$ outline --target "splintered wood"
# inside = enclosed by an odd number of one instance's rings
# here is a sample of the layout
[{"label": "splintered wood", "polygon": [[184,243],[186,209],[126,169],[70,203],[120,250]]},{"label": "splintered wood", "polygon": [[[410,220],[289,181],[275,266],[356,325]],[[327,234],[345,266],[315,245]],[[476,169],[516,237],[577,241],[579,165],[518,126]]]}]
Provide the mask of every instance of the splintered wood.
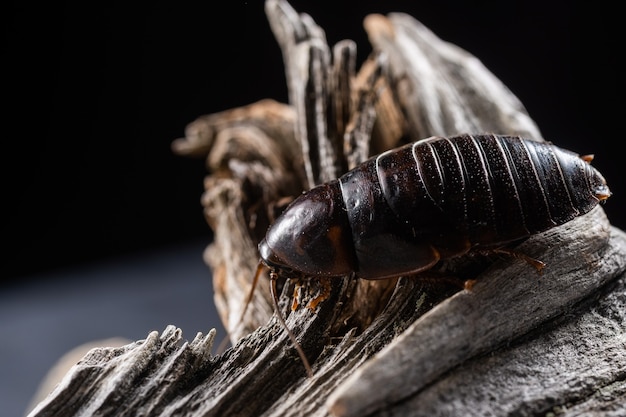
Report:
[{"label": "splintered wood", "polygon": [[[266,11],[270,26],[282,50],[290,101],[285,105],[269,99],[199,118],[188,126],[184,137],[172,143],[175,153],[206,158],[208,172],[202,204],[215,238],[204,255],[213,275],[216,304],[234,347],[213,355],[214,329],[187,342],[175,325],[122,348],[96,348],[72,368],[50,396],[36,407],[30,416],[129,416],[133,415],[186,416],[408,416],[523,415],[624,415],[626,392],[626,234],[612,226],[601,207],[566,224],[527,239],[518,250],[548,264],[540,277],[525,261],[506,258],[485,264],[471,260],[477,279],[471,291],[436,281],[401,277],[391,280],[369,281],[348,277],[332,280],[329,296],[313,310],[303,307],[325,290],[314,280],[300,284],[295,312],[291,310],[294,282],[282,281],[281,312],[312,365],[313,375],[308,379],[295,349],[274,314],[266,279],[262,279],[245,316],[240,320],[259,259],[257,245],[276,216],[305,189],[337,177],[377,153],[420,138],[482,132],[519,135],[542,142],[542,135],[520,101],[475,57],[455,45],[443,41],[413,17],[401,13],[368,16],[364,24],[374,51],[357,69],[355,42],[346,40],[329,47],[324,32],[310,16],[297,13],[285,0],[266,0]],[[455,272],[467,267],[463,262],[446,266]]]}]

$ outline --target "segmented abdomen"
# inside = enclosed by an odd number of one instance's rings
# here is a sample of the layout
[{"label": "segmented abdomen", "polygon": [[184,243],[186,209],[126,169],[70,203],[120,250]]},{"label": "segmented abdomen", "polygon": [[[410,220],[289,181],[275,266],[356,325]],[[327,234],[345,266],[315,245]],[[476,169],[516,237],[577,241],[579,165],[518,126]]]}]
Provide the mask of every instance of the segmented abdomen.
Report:
[{"label": "segmented abdomen", "polygon": [[441,234],[463,234],[473,244],[489,245],[520,238],[566,222],[587,211],[597,204],[589,187],[585,162],[575,154],[545,143],[541,143],[510,136],[482,135],[464,135],[448,138],[429,138],[382,154],[375,159],[375,169],[381,189],[381,196],[400,223],[422,235],[437,236]]}]

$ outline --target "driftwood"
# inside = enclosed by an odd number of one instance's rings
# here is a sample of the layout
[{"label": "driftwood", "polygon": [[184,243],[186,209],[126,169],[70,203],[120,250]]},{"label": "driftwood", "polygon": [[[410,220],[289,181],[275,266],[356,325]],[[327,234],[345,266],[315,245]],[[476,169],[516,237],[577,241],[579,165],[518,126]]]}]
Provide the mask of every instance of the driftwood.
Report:
[{"label": "driftwood", "polygon": [[624,415],[626,404],[626,233],[612,226],[601,207],[564,225],[527,239],[517,250],[547,263],[541,276],[523,260],[471,258],[439,265],[439,271],[477,279],[471,289],[410,277],[372,282],[347,277],[333,281],[330,296],[313,310],[304,306],[322,290],[313,279],[297,291],[299,307],[292,312],[293,283],[282,282],[281,311],[313,366],[313,376],[309,378],[286,333],[274,315],[266,281],[262,282],[241,322],[242,314],[258,259],[256,246],[277,214],[304,189],[337,176],[374,154],[414,138],[469,132],[496,132],[543,140],[538,129],[515,96],[472,55],[441,40],[409,15],[369,16],[364,23],[375,52],[356,72],[354,43],[346,40],[330,49],[321,30],[310,16],[297,14],[284,0],[267,0],[265,10],[283,52],[290,95],[289,105],[267,100],[197,119],[173,145],[177,154],[206,156],[209,172],[202,204],[216,239],[204,255],[214,275],[215,301],[234,346],[222,353],[212,354],[216,339],[215,329],[186,342],[175,325],[121,348],[98,348],[91,351],[67,373],[55,390],[31,412],[30,416],[145,415],[214,416],[308,416],[595,415]]}]

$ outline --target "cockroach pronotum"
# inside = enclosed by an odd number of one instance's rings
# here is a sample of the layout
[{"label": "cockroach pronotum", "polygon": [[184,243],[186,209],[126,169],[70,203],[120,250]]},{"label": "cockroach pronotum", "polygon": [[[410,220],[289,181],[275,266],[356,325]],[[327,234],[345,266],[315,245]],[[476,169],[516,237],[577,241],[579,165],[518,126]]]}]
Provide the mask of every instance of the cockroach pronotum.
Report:
[{"label": "cockroach pronotum", "polygon": [[[478,251],[499,250],[508,244],[567,222],[589,211],[611,195],[604,178],[591,164],[592,155],[581,156],[553,145],[511,136],[482,134],[428,138],[393,149],[371,158],[335,180],[315,187],[296,198],[272,224],[258,247],[261,258],[252,286],[251,294],[262,271],[267,267],[270,271],[271,291],[277,313],[276,281],[279,275],[289,278],[330,278],[351,275],[370,280],[417,274],[431,268],[440,261]],[[281,315],[277,314],[297,349],[310,376],[311,369],[302,350]]]}]

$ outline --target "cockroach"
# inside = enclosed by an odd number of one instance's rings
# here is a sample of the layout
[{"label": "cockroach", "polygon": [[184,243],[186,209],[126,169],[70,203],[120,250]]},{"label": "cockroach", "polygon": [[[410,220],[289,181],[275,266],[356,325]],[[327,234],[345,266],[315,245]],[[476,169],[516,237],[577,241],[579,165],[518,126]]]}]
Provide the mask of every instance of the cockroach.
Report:
[{"label": "cockroach", "polygon": [[[428,270],[440,261],[464,255],[474,251],[500,251],[506,245],[567,222],[589,211],[611,195],[605,179],[591,164],[593,155],[581,156],[553,145],[513,136],[482,134],[427,138],[385,152],[366,161],[337,179],[315,187],[296,198],[272,224],[258,247],[261,257],[250,295],[265,267],[270,271],[271,290],[275,308],[278,312],[276,281],[279,276],[290,278],[334,278],[350,275],[371,280],[418,274]],[[310,376],[311,369],[302,350],[280,314],[279,318],[297,349]]]}]

